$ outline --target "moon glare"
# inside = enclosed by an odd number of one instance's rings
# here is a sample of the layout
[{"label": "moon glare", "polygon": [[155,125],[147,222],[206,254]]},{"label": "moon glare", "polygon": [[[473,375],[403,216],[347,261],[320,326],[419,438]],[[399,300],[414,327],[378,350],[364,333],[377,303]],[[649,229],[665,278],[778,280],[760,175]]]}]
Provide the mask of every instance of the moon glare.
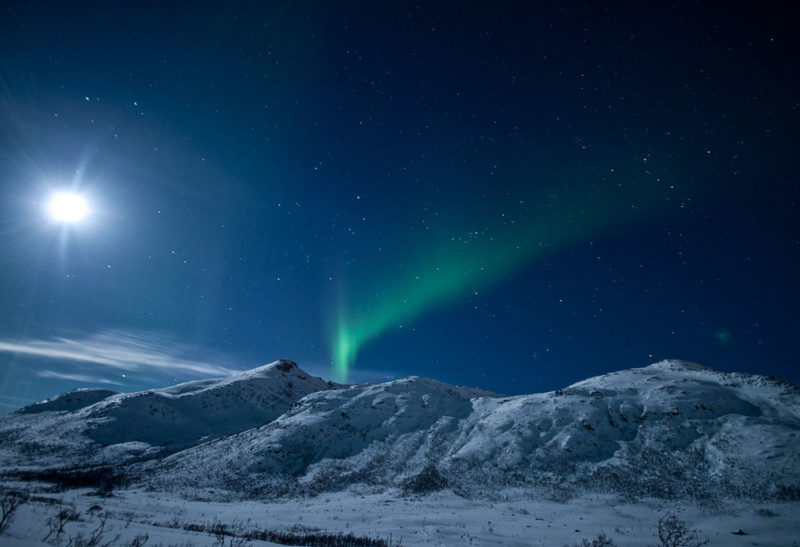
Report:
[{"label": "moon glare", "polygon": [[53,221],[64,223],[76,223],[85,218],[89,211],[88,205],[86,199],[81,195],[71,192],[57,192],[51,196],[46,205],[46,212]]}]

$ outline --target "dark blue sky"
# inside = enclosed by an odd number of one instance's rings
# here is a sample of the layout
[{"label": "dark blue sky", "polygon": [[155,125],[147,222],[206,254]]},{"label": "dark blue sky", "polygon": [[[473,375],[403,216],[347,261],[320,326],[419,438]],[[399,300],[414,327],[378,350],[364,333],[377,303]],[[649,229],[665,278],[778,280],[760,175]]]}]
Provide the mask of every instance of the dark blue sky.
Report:
[{"label": "dark blue sky", "polygon": [[[592,375],[676,356],[718,368],[800,378],[791,342],[800,330],[798,186],[798,17],[788,8],[747,3],[617,6],[518,3],[244,2],[197,4],[88,3],[61,5],[4,2],[0,16],[0,401],[6,411],[60,391],[99,384],[127,391],[244,369],[285,357],[326,378],[362,381],[412,374],[509,393],[550,390]],[[41,212],[48,195],[61,187],[78,191],[88,198],[92,213],[79,225],[57,226]]]}]

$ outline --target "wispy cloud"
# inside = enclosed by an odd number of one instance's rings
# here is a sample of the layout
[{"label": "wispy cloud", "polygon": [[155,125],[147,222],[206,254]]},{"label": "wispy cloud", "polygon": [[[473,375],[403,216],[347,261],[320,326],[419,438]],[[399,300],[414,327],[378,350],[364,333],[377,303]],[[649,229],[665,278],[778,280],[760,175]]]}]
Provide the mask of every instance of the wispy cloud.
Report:
[{"label": "wispy cloud", "polygon": [[47,378],[51,378],[86,383],[95,384],[118,385],[122,385],[121,382],[111,380],[96,376],[77,374],[64,373],[48,370],[43,370],[36,373],[38,377]]},{"label": "wispy cloud", "polygon": [[238,371],[201,359],[186,358],[186,355],[192,353],[192,348],[178,344],[171,340],[154,334],[138,332],[109,331],[82,338],[61,337],[46,339],[0,340],[0,352],[4,352],[41,357],[57,360],[65,360],[93,364],[129,372],[140,371],[155,371],[166,374],[192,374],[202,376],[224,376],[232,374]]}]

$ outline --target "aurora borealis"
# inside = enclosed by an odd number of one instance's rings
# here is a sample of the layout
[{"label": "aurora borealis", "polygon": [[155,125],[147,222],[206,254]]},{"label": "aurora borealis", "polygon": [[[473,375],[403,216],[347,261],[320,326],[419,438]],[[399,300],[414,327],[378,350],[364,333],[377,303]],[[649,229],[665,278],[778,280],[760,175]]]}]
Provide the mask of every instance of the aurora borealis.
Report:
[{"label": "aurora borealis", "polygon": [[[568,247],[583,238],[600,236],[610,230],[619,229],[645,213],[656,214],[669,203],[668,193],[658,197],[639,191],[617,188],[598,195],[586,190],[530,196],[515,203],[511,213],[495,213],[494,217],[477,222],[481,229],[467,232],[463,237],[437,237],[409,263],[395,272],[369,272],[378,281],[359,280],[358,285],[341,295],[336,327],[331,341],[338,380],[346,382],[349,369],[355,363],[359,347],[380,335],[388,329],[415,319],[428,310],[461,299],[468,293],[475,294],[503,281],[511,274],[525,265]],[[347,306],[351,302],[355,312]]]},{"label": "aurora borealis", "polygon": [[[733,2],[724,8],[693,4],[607,6],[568,3],[538,4],[245,2],[156,6],[91,2],[75,7],[5,2],[0,13],[0,406],[1,413],[64,390],[97,385],[128,391],[224,374],[288,357],[315,375],[340,382],[369,382],[413,374],[509,394],[555,389],[592,375],[675,357],[726,370],[743,370],[798,379],[790,342],[800,328],[798,134],[797,17],[789,7]],[[65,190],[86,198],[86,215],[48,216],[47,198]]]}]

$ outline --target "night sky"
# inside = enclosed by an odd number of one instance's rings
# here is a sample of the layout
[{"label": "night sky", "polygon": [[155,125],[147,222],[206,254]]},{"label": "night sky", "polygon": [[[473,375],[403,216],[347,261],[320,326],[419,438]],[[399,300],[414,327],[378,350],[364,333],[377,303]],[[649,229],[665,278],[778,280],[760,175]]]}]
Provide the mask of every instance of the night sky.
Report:
[{"label": "night sky", "polygon": [[[800,232],[798,20],[789,3],[632,3],[611,8],[567,3],[366,2],[72,3],[3,2],[0,20],[0,413],[73,388],[98,386],[127,391],[222,375],[288,357],[313,374],[342,382],[380,381],[412,374],[512,394],[550,390],[598,374],[675,357],[722,369],[769,374],[800,380],[794,343],[800,333]],[[90,211],[77,223],[60,222],[46,214],[52,193],[67,190],[83,196]]]}]

